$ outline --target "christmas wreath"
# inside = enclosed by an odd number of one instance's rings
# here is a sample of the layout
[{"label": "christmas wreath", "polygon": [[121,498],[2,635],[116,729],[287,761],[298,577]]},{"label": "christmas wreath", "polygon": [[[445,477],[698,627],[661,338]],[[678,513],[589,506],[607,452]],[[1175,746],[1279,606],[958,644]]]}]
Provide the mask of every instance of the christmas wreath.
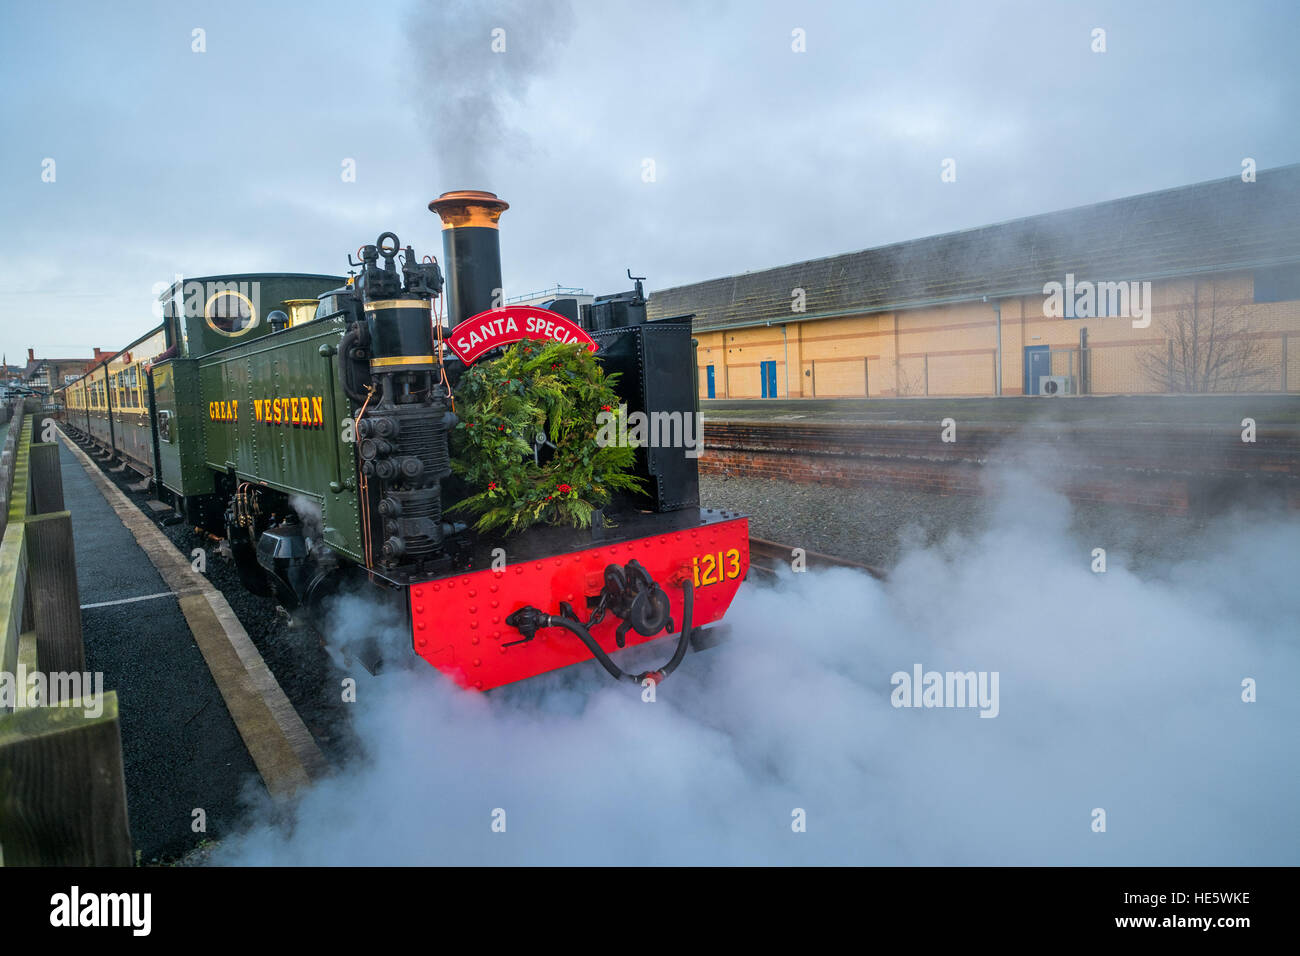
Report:
[{"label": "christmas wreath", "polygon": [[503,529],[514,533],[537,523],[587,527],[616,491],[636,489],[641,479],[629,473],[635,458],[635,445],[597,442],[597,435],[612,419],[621,434],[627,427],[616,419],[624,414],[612,386],[618,374],[607,375],[585,344],[527,340],[508,346],[500,357],[474,365],[461,378],[456,391],[456,410],[460,420],[454,431],[453,467],[473,492],[450,509],[477,513],[477,530]]}]

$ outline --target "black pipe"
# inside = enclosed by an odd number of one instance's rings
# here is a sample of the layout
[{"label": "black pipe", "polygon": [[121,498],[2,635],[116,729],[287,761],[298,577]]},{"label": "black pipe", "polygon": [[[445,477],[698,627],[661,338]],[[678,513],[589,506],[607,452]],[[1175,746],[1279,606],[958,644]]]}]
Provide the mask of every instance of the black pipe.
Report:
[{"label": "black pipe", "polygon": [[660,672],[659,681],[663,680],[673,672],[684,658],[689,640],[689,636],[693,629],[693,581],[689,577],[683,583],[683,600],[684,606],[682,626],[682,633],[675,652],[673,656]]},{"label": "black pipe", "polygon": [[497,229],[474,227],[447,228],[444,232],[444,258],[448,266],[447,294],[448,312],[452,327],[475,315],[502,305],[502,276]]},{"label": "black pipe", "polygon": [[447,297],[447,314],[452,327],[475,315],[503,305],[498,223],[500,216],[510,206],[493,193],[476,190],[459,190],[445,193],[429,203],[429,208],[440,216],[443,224],[444,257]]},{"label": "black pipe", "polygon": [[681,632],[673,655],[662,668],[652,671],[646,671],[634,676],[623,671],[599,645],[586,626],[579,622],[564,616],[542,614],[534,608],[526,608],[514,613],[507,619],[507,623],[518,628],[525,633],[525,640],[530,640],[537,629],[544,627],[560,627],[572,633],[582,641],[592,655],[615,680],[625,680],[639,685],[649,678],[656,684],[661,683],[678,667],[685,656],[693,629],[693,581],[688,578],[683,582],[683,618]]},{"label": "black pipe", "polygon": [[640,682],[620,669],[604,651],[595,640],[585,626],[580,623],[561,616],[545,615],[542,626],[561,627],[576,635],[583,642],[594,657],[614,679]]}]

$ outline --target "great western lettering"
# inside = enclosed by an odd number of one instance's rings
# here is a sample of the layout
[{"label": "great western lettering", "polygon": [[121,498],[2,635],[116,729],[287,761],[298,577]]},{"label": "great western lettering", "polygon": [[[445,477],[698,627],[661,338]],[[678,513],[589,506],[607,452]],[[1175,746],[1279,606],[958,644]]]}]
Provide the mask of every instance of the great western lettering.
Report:
[{"label": "great western lettering", "polygon": [[[306,395],[277,398],[253,399],[251,403],[254,421],[268,425],[282,425],[302,427],[324,427],[323,395]],[[209,402],[209,417],[211,421],[234,423],[239,420],[241,406],[247,409],[249,403],[238,400]]]}]

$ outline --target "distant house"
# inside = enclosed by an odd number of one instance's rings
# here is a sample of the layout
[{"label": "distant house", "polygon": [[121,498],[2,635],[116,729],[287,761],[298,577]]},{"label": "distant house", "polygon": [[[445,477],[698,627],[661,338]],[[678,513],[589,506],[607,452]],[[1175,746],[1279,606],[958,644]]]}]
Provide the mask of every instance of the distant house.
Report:
[{"label": "distant house", "polygon": [[35,391],[47,394],[53,389],[81,377],[90,365],[107,356],[96,347],[94,357],[66,358],[36,358],[34,349],[28,348],[28,362],[18,376],[20,383]]},{"label": "distant house", "polygon": [[1300,165],[1260,171],[1254,183],[1234,177],[657,291],[649,299],[650,319],[694,312],[701,397],[869,397],[1233,391],[1300,392]]}]

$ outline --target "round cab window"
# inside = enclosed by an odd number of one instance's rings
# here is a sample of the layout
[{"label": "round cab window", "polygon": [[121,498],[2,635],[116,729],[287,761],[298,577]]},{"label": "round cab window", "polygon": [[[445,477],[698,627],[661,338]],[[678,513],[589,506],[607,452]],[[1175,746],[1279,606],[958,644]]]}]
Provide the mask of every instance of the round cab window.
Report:
[{"label": "round cab window", "polygon": [[229,290],[217,292],[208,299],[205,305],[205,318],[208,325],[215,331],[223,335],[237,336],[246,332],[257,324],[258,317],[251,301],[247,296],[237,291]]}]

